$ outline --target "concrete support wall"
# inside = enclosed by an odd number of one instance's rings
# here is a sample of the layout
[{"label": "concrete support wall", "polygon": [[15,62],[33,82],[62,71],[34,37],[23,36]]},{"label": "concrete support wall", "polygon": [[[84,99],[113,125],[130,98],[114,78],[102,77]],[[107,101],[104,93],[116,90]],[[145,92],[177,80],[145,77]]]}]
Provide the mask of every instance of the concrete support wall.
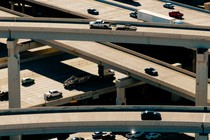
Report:
[{"label": "concrete support wall", "polygon": [[[197,49],[196,60],[196,92],[195,105],[198,106],[208,106],[208,100],[207,96],[208,92],[208,49]],[[208,140],[208,135],[205,135],[195,134],[195,140]]]},{"label": "concrete support wall", "polygon": [[19,51],[17,45],[17,40],[9,39],[7,40],[8,56],[8,80],[9,98],[9,108],[21,108],[20,87],[20,60]]},{"label": "concrete support wall", "polygon": [[196,98],[195,100],[196,106],[207,106],[208,104],[207,99],[208,101],[207,97],[208,89],[208,49],[197,49],[196,66]]},{"label": "concrete support wall", "polygon": [[116,101],[116,105],[126,105],[126,101],[125,92],[125,88],[119,87],[117,87],[117,94]]}]

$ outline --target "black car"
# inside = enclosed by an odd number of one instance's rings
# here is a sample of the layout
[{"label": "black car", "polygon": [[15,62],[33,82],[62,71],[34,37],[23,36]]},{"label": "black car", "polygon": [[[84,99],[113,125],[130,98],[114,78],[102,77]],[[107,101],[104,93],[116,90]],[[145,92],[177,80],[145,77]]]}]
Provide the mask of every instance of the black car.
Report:
[{"label": "black car", "polygon": [[133,11],[130,13],[130,17],[137,18],[137,11]]},{"label": "black car", "polygon": [[163,7],[171,9],[174,9],[174,5],[171,3],[165,3],[163,6]]},{"label": "black car", "polygon": [[0,100],[8,100],[9,96],[8,95],[8,91],[6,89],[5,91],[1,91],[0,94]]},{"label": "black car", "polygon": [[97,9],[91,8],[89,9],[87,9],[87,11],[89,14],[98,15],[99,15],[99,11],[95,10]]},{"label": "black car", "polygon": [[144,120],[162,120],[161,115],[159,112],[151,111],[145,110],[147,111],[142,112],[141,115],[141,119]]},{"label": "black car", "polygon": [[111,133],[101,132],[95,132],[92,134],[92,138],[95,139],[109,140],[114,140],[115,138],[115,134]]},{"label": "black car", "polygon": [[107,133],[102,136],[102,140],[115,140],[115,134],[111,133]]},{"label": "black car", "polygon": [[153,68],[152,67],[148,67],[146,68],[145,69],[145,73],[146,73],[153,76],[158,76],[158,72]]},{"label": "black car", "polygon": [[92,138],[95,139],[102,139],[102,136],[107,133],[101,132],[95,132],[92,134]]}]

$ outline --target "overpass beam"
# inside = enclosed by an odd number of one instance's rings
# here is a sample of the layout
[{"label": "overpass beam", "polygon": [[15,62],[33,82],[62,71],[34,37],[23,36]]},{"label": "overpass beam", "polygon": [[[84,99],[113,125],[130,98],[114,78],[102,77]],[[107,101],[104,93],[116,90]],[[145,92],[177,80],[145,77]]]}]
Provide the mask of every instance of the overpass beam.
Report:
[{"label": "overpass beam", "polygon": [[19,52],[27,51],[27,50],[40,47],[44,46],[46,46],[42,44],[31,40],[32,41],[28,41],[26,42],[20,43],[17,45],[19,49]]},{"label": "overpass beam", "polygon": [[197,49],[196,62],[196,95],[195,102],[196,106],[207,106],[208,104],[207,100],[208,86],[208,49],[200,48]]},{"label": "overpass beam", "polygon": [[9,108],[21,108],[20,91],[20,61],[19,50],[17,46],[17,40],[13,39],[7,39],[8,57],[8,82],[9,100]]}]

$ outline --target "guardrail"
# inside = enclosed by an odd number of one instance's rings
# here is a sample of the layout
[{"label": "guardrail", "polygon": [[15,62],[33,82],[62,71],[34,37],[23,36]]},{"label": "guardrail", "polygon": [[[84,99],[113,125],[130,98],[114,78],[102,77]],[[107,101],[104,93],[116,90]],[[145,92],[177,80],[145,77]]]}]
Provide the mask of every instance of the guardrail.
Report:
[{"label": "guardrail", "polygon": [[82,112],[126,112],[131,112],[129,111],[135,112],[139,112],[143,111],[148,110],[163,112],[185,112],[190,113],[188,112],[195,113],[210,113],[210,107],[208,106],[168,106],[154,105],[156,106],[148,105],[124,105],[111,105],[107,106],[75,106],[55,107],[43,107],[23,108],[14,108],[10,109],[0,110],[0,116],[9,115],[17,115],[22,114],[20,115],[27,114],[34,114],[53,113],[59,113]]},{"label": "guardrail", "polygon": [[[184,29],[187,30],[195,30],[210,31],[210,26],[206,26],[187,24],[169,24],[165,23],[149,22],[127,21],[111,20],[106,20],[104,21],[111,22],[111,24],[115,26],[115,25],[120,24],[130,25],[144,27],[149,27],[166,28]],[[73,18],[69,19],[65,18],[51,18],[33,17],[35,18],[27,17],[0,17],[0,21],[3,22],[30,22],[47,23],[68,23],[66,24],[70,23],[83,24],[87,24],[91,21],[96,20],[94,19],[85,19]]]}]

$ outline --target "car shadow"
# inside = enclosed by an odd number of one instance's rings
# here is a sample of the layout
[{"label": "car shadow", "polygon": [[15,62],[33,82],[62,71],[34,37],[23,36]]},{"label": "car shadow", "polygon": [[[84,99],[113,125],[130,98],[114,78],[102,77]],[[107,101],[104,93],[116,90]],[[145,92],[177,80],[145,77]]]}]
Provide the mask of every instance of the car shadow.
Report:
[{"label": "car shadow", "polygon": [[53,97],[52,98],[46,99],[46,101],[50,101],[58,99],[63,98],[63,95],[59,96]]},{"label": "car shadow", "polygon": [[4,101],[8,101],[9,100],[8,97],[3,97],[5,98],[0,98],[0,101],[3,102]]},{"label": "car shadow", "polygon": [[29,83],[25,84],[22,84],[22,86],[27,87],[34,85],[36,83]]},{"label": "car shadow", "polygon": [[140,3],[135,1],[136,0],[129,0],[131,1],[127,0],[114,0],[116,1],[128,4],[134,6],[141,6],[141,4]]}]

